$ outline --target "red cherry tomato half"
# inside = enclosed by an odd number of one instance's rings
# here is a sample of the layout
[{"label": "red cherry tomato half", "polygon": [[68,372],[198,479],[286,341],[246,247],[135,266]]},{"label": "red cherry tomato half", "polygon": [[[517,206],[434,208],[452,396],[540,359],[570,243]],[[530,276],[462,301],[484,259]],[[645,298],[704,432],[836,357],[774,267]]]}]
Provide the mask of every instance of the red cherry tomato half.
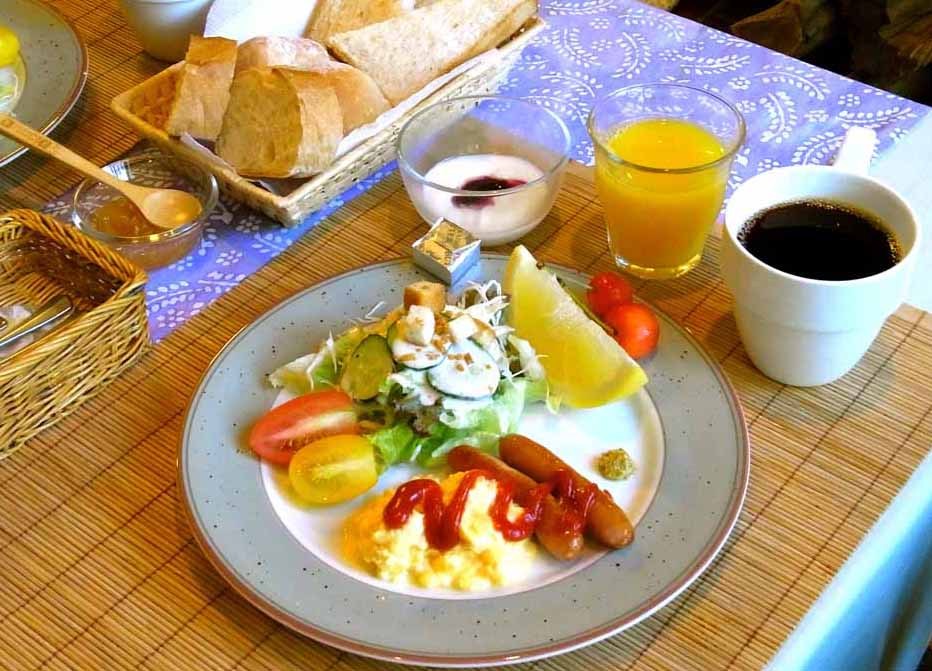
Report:
[{"label": "red cherry tomato half", "polygon": [[652,311],[647,306],[637,303],[629,303],[614,306],[604,317],[604,321],[615,330],[615,339],[626,351],[631,357],[636,359],[644,357],[652,353],[656,348],[659,337],[659,321]]},{"label": "red cherry tomato half", "polygon": [[359,434],[359,428],[352,400],[345,392],[338,390],[326,390],[300,396],[272,409],[257,421],[249,434],[249,445],[257,455],[275,464],[287,465],[295,452],[304,446],[325,436],[344,434]]}]

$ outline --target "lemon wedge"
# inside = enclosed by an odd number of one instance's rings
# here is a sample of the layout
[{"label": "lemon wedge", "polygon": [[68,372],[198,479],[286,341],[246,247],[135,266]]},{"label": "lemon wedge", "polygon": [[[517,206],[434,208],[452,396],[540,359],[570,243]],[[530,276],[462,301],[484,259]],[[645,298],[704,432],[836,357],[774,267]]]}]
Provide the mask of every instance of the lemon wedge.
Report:
[{"label": "lemon wedge", "polygon": [[621,399],[635,392],[647,383],[647,375],[613,338],[587,316],[566,292],[551,273],[539,266],[532,254],[523,246],[517,246],[510,256],[503,278],[503,290],[510,295],[509,321],[518,336],[529,341],[540,357],[553,393],[557,394],[570,406],[580,408],[595,407]]},{"label": "lemon wedge", "polygon": [[0,24],[0,67],[5,67],[13,64],[16,60],[19,54],[20,48],[19,40],[14,32],[4,25]]}]

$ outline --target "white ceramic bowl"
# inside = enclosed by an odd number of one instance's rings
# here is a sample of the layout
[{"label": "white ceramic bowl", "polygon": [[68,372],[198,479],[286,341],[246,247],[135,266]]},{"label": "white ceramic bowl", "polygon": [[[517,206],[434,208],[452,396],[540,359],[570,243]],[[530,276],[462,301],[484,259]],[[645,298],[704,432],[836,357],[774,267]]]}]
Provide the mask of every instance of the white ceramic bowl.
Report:
[{"label": "white ceramic bowl", "polygon": [[[562,120],[551,111],[527,101],[497,96],[475,96],[451,99],[434,104],[413,116],[401,130],[398,142],[399,169],[410,198],[420,215],[429,225],[442,217],[464,228],[488,245],[499,245],[514,241],[532,231],[549,213],[560,187],[570,148],[570,134]],[[482,177],[518,179],[523,183],[494,190],[464,188],[467,182]],[[446,161],[445,169],[438,172],[435,168]]]}]

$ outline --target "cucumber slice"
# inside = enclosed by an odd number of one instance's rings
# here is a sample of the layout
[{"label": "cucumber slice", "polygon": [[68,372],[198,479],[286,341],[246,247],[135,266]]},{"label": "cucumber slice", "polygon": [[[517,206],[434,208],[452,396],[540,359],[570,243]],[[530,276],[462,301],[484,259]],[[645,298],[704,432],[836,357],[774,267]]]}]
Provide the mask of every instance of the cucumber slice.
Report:
[{"label": "cucumber slice", "polygon": [[359,343],[345,363],[340,379],[340,387],[356,400],[367,400],[377,396],[381,383],[393,372],[394,368],[391,351],[385,337],[373,334],[366,337]]},{"label": "cucumber slice", "polygon": [[398,363],[408,368],[419,370],[425,370],[440,364],[445,358],[445,352],[432,344],[424,346],[414,344],[409,342],[401,336],[396,322],[389,330],[387,336],[392,358]]},{"label": "cucumber slice", "polygon": [[495,362],[487,352],[471,341],[465,341],[450,347],[443,362],[427,371],[428,380],[437,390],[449,395],[469,399],[479,399],[492,395],[497,389],[500,379],[500,372]]}]

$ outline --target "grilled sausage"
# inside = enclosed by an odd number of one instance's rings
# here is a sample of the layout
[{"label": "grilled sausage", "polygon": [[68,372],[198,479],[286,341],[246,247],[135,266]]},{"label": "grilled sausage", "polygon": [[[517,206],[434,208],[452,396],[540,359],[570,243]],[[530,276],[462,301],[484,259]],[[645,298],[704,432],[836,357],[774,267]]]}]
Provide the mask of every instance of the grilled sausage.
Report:
[{"label": "grilled sausage", "polygon": [[[582,532],[570,529],[563,521],[565,509],[554,497],[548,495],[543,501],[540,519],[535,529],[535,534],[539,542],[556,558],[566,560],[573,559],[578,556],[584,544]],[[534,487],[538,484],[526,475],[510,467],[499,459],[465,445],[454,448],[447,456],[448,463],[454,471],[464,471],[476,469],[489,471],[494,474],[513,481],[516,495]]]},{"label": "grilled sausage", "polygon": [[[585,487],[592,484],[546,448],[532,440],[520,435],[512,434],[500,438],[499,451],[502,460],[510,466],[538,481],[550,480],[558,470],[566,470],[573,480],[575,487]],[[598,490],[589,513],[586,530],[591,537],[604,545],[614,548],[619,548],[628,544],[633,540],[634,530],[624,511],[616,504],[607,493]]]}]

